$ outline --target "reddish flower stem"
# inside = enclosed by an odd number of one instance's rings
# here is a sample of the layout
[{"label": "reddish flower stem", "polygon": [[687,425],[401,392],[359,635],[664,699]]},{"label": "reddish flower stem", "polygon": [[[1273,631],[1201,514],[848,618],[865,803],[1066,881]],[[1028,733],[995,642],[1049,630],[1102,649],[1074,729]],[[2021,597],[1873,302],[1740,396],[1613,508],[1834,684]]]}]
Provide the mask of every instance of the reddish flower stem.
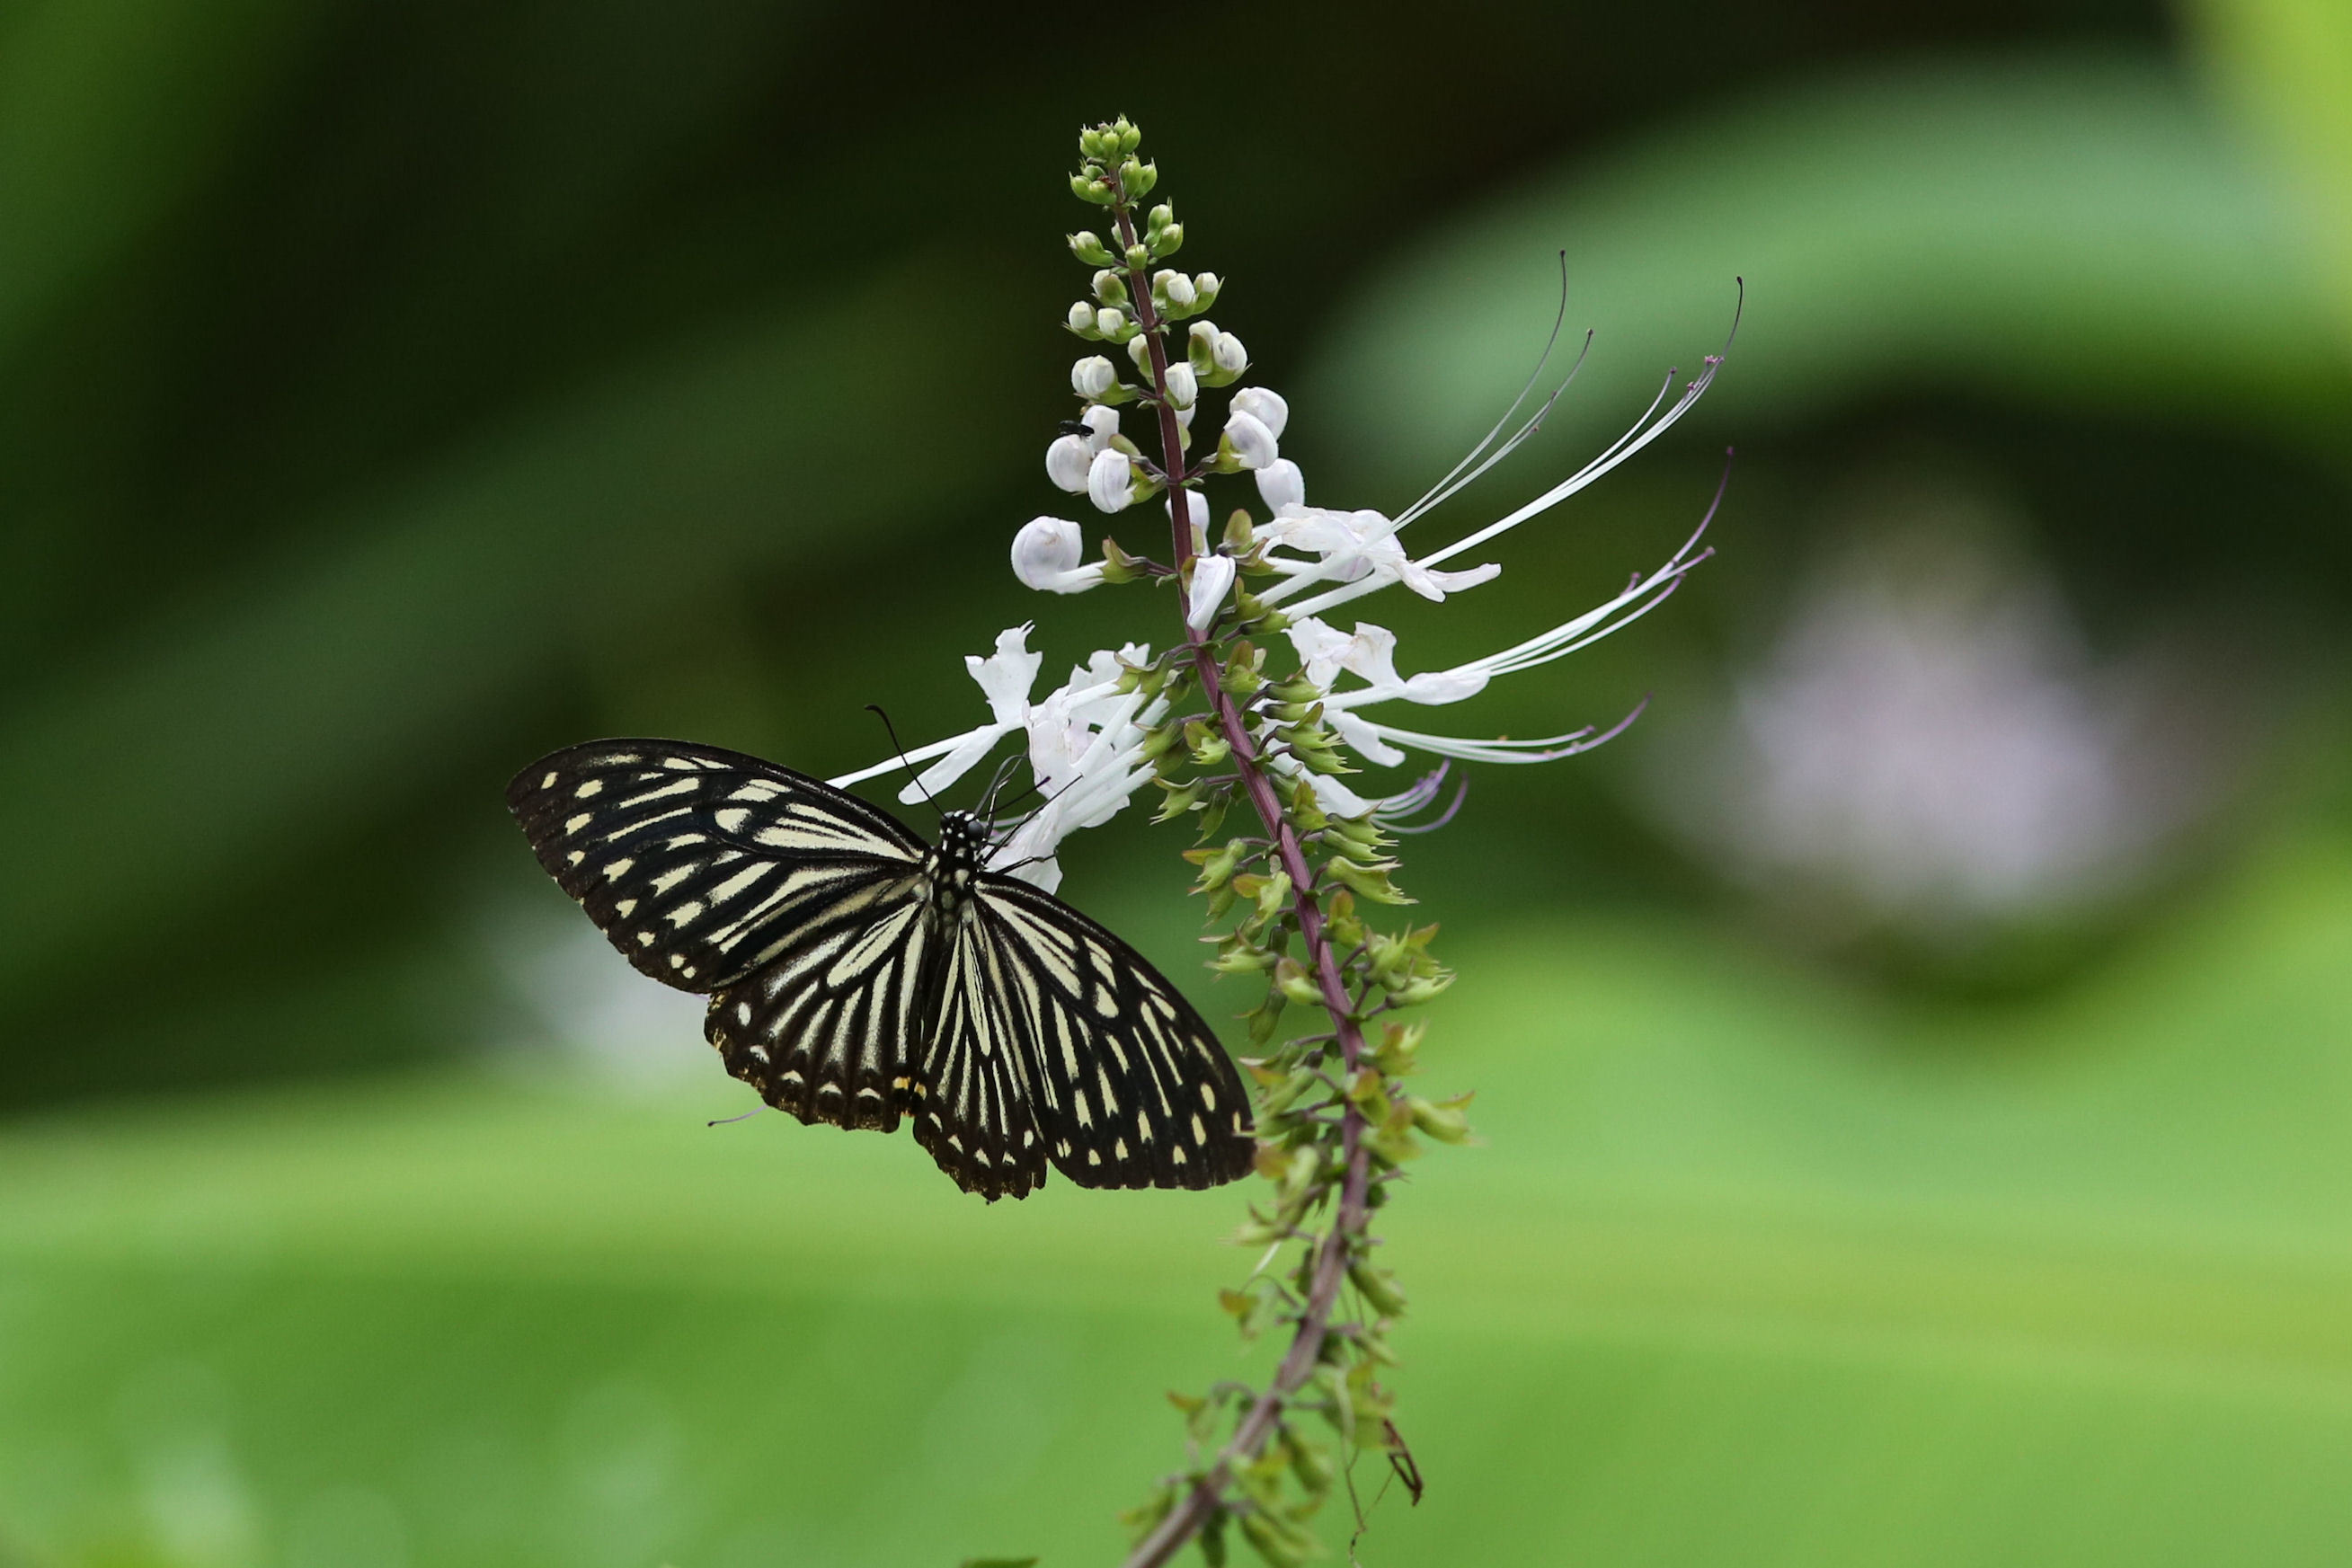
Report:
[{"label": "reddish flower stem", "polygon": [[[1369,1161],[1363,1118],[1352,1102],[1344,1102],[1341,1134],[1344,1167],[1337,1221],[1320,1242],[1307,1301],[1290,1345],[1276,1373],[1214,1459],[1169,1513],[1127,1558],[1123,1568],[1155,1568],[1169,1562],[1216,1514],[1234,1465],[1254,1459],[1272,1435],[1284,1407],[1317,1368],[1346,1271],[1351,1241],[1366,1230]],[[1206,633],[1187,623],[1187,635],[1202,693],[1227,743],[1244,790],[1265,826],[1293,889],[1293,911],[1349,1076],[1357,1071],[1363,1049],[1362,1030],[1316,895],[1314,875],[1235,699],[1223,686],[1222,665]],[[1168,359],[1145,268],[1130,264],[1127,269],[1131,303],[1149,353],[1178,570],[1195,554],[1184,487],[1181,428],[1167,393]],[[1113,211],[1122,248],[1131,252],[1138,239],[1123,191]]]}]

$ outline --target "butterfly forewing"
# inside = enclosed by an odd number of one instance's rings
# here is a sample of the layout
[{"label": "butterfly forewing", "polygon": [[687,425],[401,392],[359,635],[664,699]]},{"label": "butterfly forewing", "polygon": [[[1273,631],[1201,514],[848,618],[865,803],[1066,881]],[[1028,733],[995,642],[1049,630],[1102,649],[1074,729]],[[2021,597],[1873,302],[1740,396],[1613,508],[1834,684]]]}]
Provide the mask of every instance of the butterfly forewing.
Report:
[{"label": "butterfly forewing", "polygon": [[863,893],[877,882],[905,877],[925,851],[921,841],[881,810],[814,779],[742,754],[670,741],[596,742],[559,751],[523,771],[509,786],[508,800],[541,862],[636,968],[683,990],[711,992],[775,957],[811,914]]},{"label": "butterfly forewing", "polygon": [[1234,1065],[1196,1009],[1135,950],[1096,923],[1046,894],[1007,876],[981,878],[975,907],[1002,974],[998,984],[1018,1036],[1038,1127],[1054,1165],[1076,1185],[1092,1187],[1204,1187],[1233,1180],[1248,1170],[1255,1148],[1244,1091]]}]

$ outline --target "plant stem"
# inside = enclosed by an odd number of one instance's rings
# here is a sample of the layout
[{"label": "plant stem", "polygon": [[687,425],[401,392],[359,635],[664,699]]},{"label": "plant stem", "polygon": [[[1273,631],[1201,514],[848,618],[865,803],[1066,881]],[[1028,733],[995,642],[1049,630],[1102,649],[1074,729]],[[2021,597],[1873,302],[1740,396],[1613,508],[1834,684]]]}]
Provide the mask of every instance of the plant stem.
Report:
[{"label": "plant stem", "polygon": [[[1309,1294],[1290,1345],[1274,1376],[1204,1474],[1126,1560],[1124,1568],[1154,1568],[1170,1561],[1216,1512],[1234,1464],[1255,1458],[1273,1431],[1284,1406],[1318,1366],[1354,1239],[1366,1230],[1369,1164],[1362,1115],[1352,1102],[1345,1102],[1341,1131],[1344,1170],[1337,1220],[1320,1242]],[[1188,624],[1186,630],[1202,690],[1228,744],[1241,783],[1268,832],[1293,888],[1293,910],[1349,1075],[1357,1071],[1363,1050],[1362,1031],[1316,896],[1313,872],[1233,695],[1223,688],[1222,665],[1205,631]],[[1127,270],[1132,303],[1146,342],[1157,405],[1176,562],[1180,570],[1193,553],[1189,503],[1184,497],[1181,434],[1166,385],[1167,356],[1145,269],[1131,264]],[[1122,246],[1131,251],[1138,240],[1124,193],[1113,210]]]}]

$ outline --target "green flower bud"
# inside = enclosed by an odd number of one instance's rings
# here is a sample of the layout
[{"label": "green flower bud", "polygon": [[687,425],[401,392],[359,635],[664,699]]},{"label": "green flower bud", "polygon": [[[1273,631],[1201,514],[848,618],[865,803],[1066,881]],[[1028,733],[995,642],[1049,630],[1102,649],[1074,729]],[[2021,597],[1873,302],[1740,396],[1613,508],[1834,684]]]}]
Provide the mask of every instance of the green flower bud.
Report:
[{"label": "green flower bud", "polygon": [[1084,264],[1098,267],[1111,266],[1113,257],[1098,235],[1091,231],[1081,231],[1067,236],[1069,246],[1075,258]]},{"label": "green flower bud", "polygon": [[1416,1096],[1408,1100],[1413,1124],[1427,1135],[1450,1145],[1461,1145],[1467,1137],[1470,1130],[1466,1116],[1459,1107],[1471,1097],[1467,1094],[1439,1103]]},{"label": "green flower bud", "polygon": [[1072,192],[1081,199],[1096,204],[1110,205],[1117,200],[1116,195],[1107,180],[1082,174],[1073,174],[1070,181]]},{"label": "green flower bud", "polygon": [[1323,998],[1319,985],[1297,960],[1286,956],[1277,962],[1275,979],[1276,986],[1287,1001],[1306,1006],[1320,1006]]},{"label": "green flower bud", "polygon": [[1173,221],[1172,206],[1165,202],[1152,207],[1147,217],[1146,232],[1148,235],[1156,235],[1169,226]]},{"label": "green flower bud", "polygon": [[1115,120],[1110,128],[1116,134],[1116,152],[1121,155],[1134,152],[1139,145],[1142,132],[1122,114]]},{"label": "green flower bud", "polygon": [[1121,163],[1118,171],[1120,184],[1127,197],[1131,200],[1146,195],[1156,184],[1157,175],[1156,164],[1141,162],[1130,157]]},{"label": "green flower bud", "polygon": [[1183,225],[1180,223],[1171,223],[1151,235],[1149,243],[1151,253],[1156,259],[1171,256],[1181,248],[1184,237]]},{"label": "green flower bud", "polygon": [[1128,247],[1124,254],[1125,264],[1129,269],[1139,270],[1148,267],[1152,258],[1150,247],[1139,242]]},{"label": "green flower bud", "polygon": [[1092,290],[1097,300],[1105,305],[1123,307],[1129,303],[1129,295],[1123,276],[1117,270],[1107,268],[1097,271],[1092,280]]}]

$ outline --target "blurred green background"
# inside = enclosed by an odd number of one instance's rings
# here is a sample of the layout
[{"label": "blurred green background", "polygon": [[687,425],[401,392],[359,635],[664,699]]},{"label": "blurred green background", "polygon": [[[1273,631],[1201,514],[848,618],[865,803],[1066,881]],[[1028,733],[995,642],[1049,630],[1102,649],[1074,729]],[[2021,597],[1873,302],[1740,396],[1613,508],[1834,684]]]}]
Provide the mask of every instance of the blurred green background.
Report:
[{"label": "blurred green background", "polygon": [[[1039,463],[1066,402],[1070,132],[1083,119],[1135,114],[1261,381],[1286,392],[1312,501],[1396,508],[1475,441],[1525,376],[1559,300],[1594,349],[1541,438],[1419,530],[1448,538],[1572,471],[1748,309],[1727,371],[1698,412],[1625,471],[1494,549],[1507,571],[1460,612],[1378,601],[1416,669],[1492,650],[1598,601],[1679,543],[1738,446],[1715,562],[1638,629],[1431,723],[1523,735],[1653,707],[1624,740],[1570,765],[1478,776],[1460,821],[1410,846],[1409,875],[1464,977],[1433,1019],[1432,1087],[1475,1090],[1483,1146],[1431,1159],[1393,1216],[1393,1257],[1412,1294],[1402,1416],[1431,1493],[1379,1505],[1365,1563],[2336,1563],[2352,1542],[2352,9],[2338,0],[1973,0],[1627,7],[1202,5],[1165,16],[684,1],[669,6],[18,0],[0,12],[0,1563],[11,1568],[950,1563],[973,1552],[1113,1561],[1120,1509],[1181,1454],[1162,1392],[1247,1369],[1213,1303],[1240,1196],[1045,1194],[983,1210],[908,1145],[756,1120],[698,1041],[695,1008],[629,975],[536,872],[498,797],[520,762],[589,735],[675,733],[835,773],[877,758],[877,701],[913,740],[975,722],[958,657],[1033,614],[1051,668],[1165,613],[1127,595],[1033,600],[1003,564],[1020,520],[1068,507]],[[1192,977],[1176,839],[1127,819],[1070,845],[1066,894]]]}]

